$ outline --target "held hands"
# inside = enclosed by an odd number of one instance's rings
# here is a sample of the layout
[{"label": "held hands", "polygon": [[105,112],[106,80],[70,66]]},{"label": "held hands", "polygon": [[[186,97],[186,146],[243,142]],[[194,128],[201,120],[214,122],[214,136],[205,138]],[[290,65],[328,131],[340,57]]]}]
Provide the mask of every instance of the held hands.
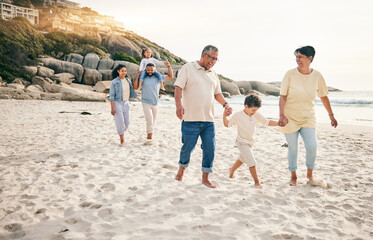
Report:
[{"label": "held hands", "polygon": [[227,116],[231,115],[232,113],[232,109],[229,105],[228,103],[227,103],[224,108],[225,108],[224,111],[224,115]]},{"label": "held hands", "polygon": [[287,125],[288,121],[288,120],[285,115],[280,115],[278,123],[278,126],[283,127]]},{"label": "held hands", "polygon": [[183,119],[184,111],[184,109],[182,105],[180,104],[176,106],[176,113],[177,117],[181,120]]}]

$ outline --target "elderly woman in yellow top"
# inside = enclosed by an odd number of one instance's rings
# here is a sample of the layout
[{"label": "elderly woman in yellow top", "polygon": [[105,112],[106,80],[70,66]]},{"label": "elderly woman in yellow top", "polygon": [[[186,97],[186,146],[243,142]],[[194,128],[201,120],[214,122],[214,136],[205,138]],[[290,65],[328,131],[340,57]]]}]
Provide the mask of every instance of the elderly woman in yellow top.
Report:
[{"label": "elderly woman in yellow top", "polygon": [[297,182],[297,178],[296,171],[297,167],[298,139],[300,133],[306,149],[307,178],[311,180],[313,176],[313,171],[316,158],[317,145],[316,134],[316,120],[314,106],[314,101],[317,95],[320,98],[329,115],[332,127],[337,127],[337,121],[334,116],[329,100],[327,87],[324,79],[320,72],[309,67],[313,60],[316,52],[312,46],[307,46],[296,49],[294,52],[298,66],[297,68],[289,70],[284,77],[281,85],[279,107],[280,108],[279,127],[280,132],[284,133],[288,144],[288,159],[289,169],[291,173],[291,177],[290,186],[296,186]]}]

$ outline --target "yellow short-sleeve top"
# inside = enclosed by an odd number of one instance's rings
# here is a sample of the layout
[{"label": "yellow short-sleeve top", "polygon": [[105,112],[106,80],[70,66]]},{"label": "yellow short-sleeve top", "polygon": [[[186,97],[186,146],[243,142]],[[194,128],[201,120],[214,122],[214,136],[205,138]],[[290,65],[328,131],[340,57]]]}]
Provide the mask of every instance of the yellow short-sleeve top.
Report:
[{"label": "yellow short-sleeve top", "polygon": [[306,75],[299,72],[297,68],[288,71],[283,78],[281,85],[280,95],[287,96],[284,111],[285,116],[288,118],[288,124],[284,127],[279,127],[279,131],[283,133],[292,133],[298,131],[301,127],[310,128],[316,128],[316,120],[314,106],[314,101],[316,96],[321,97],[327,96],[328,92],[325,81],[321,73],[314,69],[311,73]]}]

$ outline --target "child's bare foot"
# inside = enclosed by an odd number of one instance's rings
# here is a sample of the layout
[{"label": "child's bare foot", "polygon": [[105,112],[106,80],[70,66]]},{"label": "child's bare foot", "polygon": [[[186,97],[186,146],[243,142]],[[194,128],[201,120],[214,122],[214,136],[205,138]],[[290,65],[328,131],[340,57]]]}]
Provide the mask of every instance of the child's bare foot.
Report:
[{"label": "child's bare foot", "polygon": [[179,169],[175,177],[175,180],[180,181],[182,181],[183,175],[184,175],[185,167],[179,167]]},{"label": "child's bare foot", "polygon": [[258,182],[256,184],[255,182],[255,187],[259,189],[262,189],[263,188],[261,184]]},{"label": "child's bare foot", "polygon": [[231,169],[233,168],[229,168],[229,178],[235,178],[234,173],[235,172]]},{"label": "child's bare foot", "polygon": [[164,91],[167,90],[163,87],[159,88]]}]

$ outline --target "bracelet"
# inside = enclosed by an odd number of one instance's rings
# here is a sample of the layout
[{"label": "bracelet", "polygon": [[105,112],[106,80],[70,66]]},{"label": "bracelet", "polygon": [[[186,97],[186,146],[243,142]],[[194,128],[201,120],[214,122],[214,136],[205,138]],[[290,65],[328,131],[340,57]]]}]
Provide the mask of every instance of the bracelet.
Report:
[{"label": "bracelet", "polygon": [[229,103],[227,102],[226,101],[223,105],[223,108],[225,108],[225,106]]},{"label": "bracelet", "polygon": [[330,116],[328,117],[333,116],[335,115],[332,113],[328,115]]}]

